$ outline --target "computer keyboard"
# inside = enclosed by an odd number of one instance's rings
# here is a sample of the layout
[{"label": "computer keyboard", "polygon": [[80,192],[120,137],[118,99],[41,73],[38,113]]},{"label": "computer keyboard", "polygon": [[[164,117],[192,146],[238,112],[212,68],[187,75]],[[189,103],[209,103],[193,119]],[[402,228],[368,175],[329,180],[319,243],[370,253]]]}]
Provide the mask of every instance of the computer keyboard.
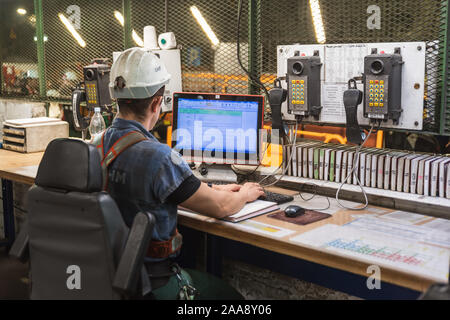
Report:
[{"label": "computer keyboard", "polygon": [[[265,191],[265,196],[259,197],[258,200],[263,200],[277,203],[278,204],[282,204],[293,201],[294,197],[293,196],[276,193],[267,191]],[[210,183],[216,185],[225,185],[230,184],[230,182],[220,181],[207,181]]]},{"label": "computer keyboard", "polygon": [[293,201],[294,199],[294,197],[292,196],[276,193],[265,191],[266,196],[258,198],[259,200],[263,200],[277,203],[278,204],[282,204]]}]

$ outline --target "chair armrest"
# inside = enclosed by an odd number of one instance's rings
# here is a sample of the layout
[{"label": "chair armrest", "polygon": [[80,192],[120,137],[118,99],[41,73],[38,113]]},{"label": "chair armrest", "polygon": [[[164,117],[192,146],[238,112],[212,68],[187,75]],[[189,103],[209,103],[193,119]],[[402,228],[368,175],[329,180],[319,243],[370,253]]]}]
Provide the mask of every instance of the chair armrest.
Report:
[{"label": "chair armrest", "polygon": [[29,243],[28,226],[27,222],[25,222],[22,227],[20,231],[9,252],[9,256],[13,257],[24,263],[28,261],[29,259]]},{"label": "chair armrest", "polygon": [[449,284],[434,284],[430,286],[428,290],[419,297],[419,300],[450,300],[450,288]]},{"label": "chair armrest", "polygon": [[144,258],[151,239],[151,235],[155,224],[155,217],[150,213],[138,213],[134,219],[126,244],[118,265],[114,279],[113,288],[124,295],[133,295],[136,291],[139,278],[142,277]]}]

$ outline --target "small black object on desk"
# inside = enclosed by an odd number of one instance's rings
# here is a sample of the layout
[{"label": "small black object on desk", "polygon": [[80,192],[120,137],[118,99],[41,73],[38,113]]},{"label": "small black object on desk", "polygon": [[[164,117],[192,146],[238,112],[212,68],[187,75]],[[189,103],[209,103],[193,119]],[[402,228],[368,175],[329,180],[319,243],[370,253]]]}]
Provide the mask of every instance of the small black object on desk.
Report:
[{"label": "small black object on desk", "polygon": [[272,202],[276,202],[277,204],[281,204],[293,201],[294,199],[294,197],[293,196],[276,193],[265,191],[265,195],[258,198],[258,200],[263,200]]},{"label": "small black object on desk", "polygon": [[301,215],[305,214],[305,209],[299,206],[293,205],[289,206],[285,209],[285,215],[290,218],[295,218]]}]

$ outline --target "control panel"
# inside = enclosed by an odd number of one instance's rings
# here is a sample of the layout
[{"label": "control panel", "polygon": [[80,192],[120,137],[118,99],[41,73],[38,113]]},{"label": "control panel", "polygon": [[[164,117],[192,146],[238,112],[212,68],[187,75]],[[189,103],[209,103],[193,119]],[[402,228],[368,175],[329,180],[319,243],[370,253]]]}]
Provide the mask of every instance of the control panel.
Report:
[{"label": "control panel", "polygon": [[287,59],[287,73],[286,78],[288,85],[288,113],[299,116],[310,117],[308,116],[313,116],[318,119],[322,108],[321,103],[321,70],[322,64],[318,51],[316,51],[313,56],[300,56],[299,52],[295,53],[294,57]]},{"label": "control panel", "polygon": [[97,107],[104,109],[108,109],[113,104],[110,96],[109,89],[110,66],[107,59],[96,59],[91,62],[91,64],[83,68],[84,81],[80,83],[72,90],[72,110],[73,122],[75,130],[80,131],[85,135],[88,127],[90,119],[86,115],[86,111],[81,103],[86,102],[87,111],[92,111]]},{"label": "control panel", "polygon": [[[280,115],[284,123],[292,123],[302,117],[302,123],[326,125],[341,125],[347,123],[347,111],[344,104],[343,95],[348,88],[348,80],[356,79],[356,89],[363,91],[361,106],[356,109],[356,120],[361,127],[370,127],[373,122],[380,122],[380,128],[421,131],[424,125],[425,97],[429,100],[437,99],[436,93],[426,89],[438,85],[439,71],[430,64],[428,46],[426,42],[390,42],[386,43],[347,43],[303,45],[299,44],[277,46],[277,76],[281,81],[281,86],[286,92],[287,98],[281,102]],[[304,87],[296,81],[305,80]],[[314,67],[316,60],[320,67]],[[320,86],[314,87],[318,82],[320,78]],[[293,65],[300,61],[302,65]],[[313,117],[313,113],[320,116]]]},{"label": "control panel", "polygon": [[291,77],[290,80],[289,86],[291,110],[294,110],[294,113],[298,111],[301,112],[307,112],[307,93],[306,95],[307,89],[307,76],[302,77]]},{"label": "control panel", "polygon": [[111,105],[111,99],[108,87],[109,83],[109,79],[110,69],[109,65],[101,63],[97,63],[93,62],[95,63],[83,68],[85,89],[86,93],[86,102],[88,109],[92,109],[96,107],[103,106]]},{"label": "control panel", "polygon": [[384,76],[383,78],[379,77],[377,80],[371,79],[366,87],[365,91],[366,103],[367,106],[366,113],[370,118],[380,119],[384,119],[388,112],[388,87],[385,86],[388,82],[388,77]]},{"label": "control panel", "polygon": [[365,95],[364,110],[364,117],[374,120],[385,120],[392,119],[394,124],[398,123],[402,110],[401,104],[402,86],[402,71],[403,61],[400,52],[400,48],[396,48],[394,54],[377,53],[377,49],[372,49],[372,54],[365,57],[364,62],[364,91]]}]

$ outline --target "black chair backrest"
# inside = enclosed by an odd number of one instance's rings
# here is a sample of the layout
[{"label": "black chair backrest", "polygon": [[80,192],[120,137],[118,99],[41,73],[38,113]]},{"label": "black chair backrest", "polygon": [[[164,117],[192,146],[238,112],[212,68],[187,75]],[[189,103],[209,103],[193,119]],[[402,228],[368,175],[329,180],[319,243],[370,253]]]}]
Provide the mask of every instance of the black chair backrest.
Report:
[{"label": "black chair backrest", "polygon": [[28,226],[31,278],[31,299],[118,299],[122,297],[112,287],[116,269],[126,242],[129,230],[124,223],[120,212],[113,199],[105,192],[101,192],[102,180],[99,154],[95,147],[76,139],[56,139],[49,144],[39,167],[34,186],[27,193]]}]

